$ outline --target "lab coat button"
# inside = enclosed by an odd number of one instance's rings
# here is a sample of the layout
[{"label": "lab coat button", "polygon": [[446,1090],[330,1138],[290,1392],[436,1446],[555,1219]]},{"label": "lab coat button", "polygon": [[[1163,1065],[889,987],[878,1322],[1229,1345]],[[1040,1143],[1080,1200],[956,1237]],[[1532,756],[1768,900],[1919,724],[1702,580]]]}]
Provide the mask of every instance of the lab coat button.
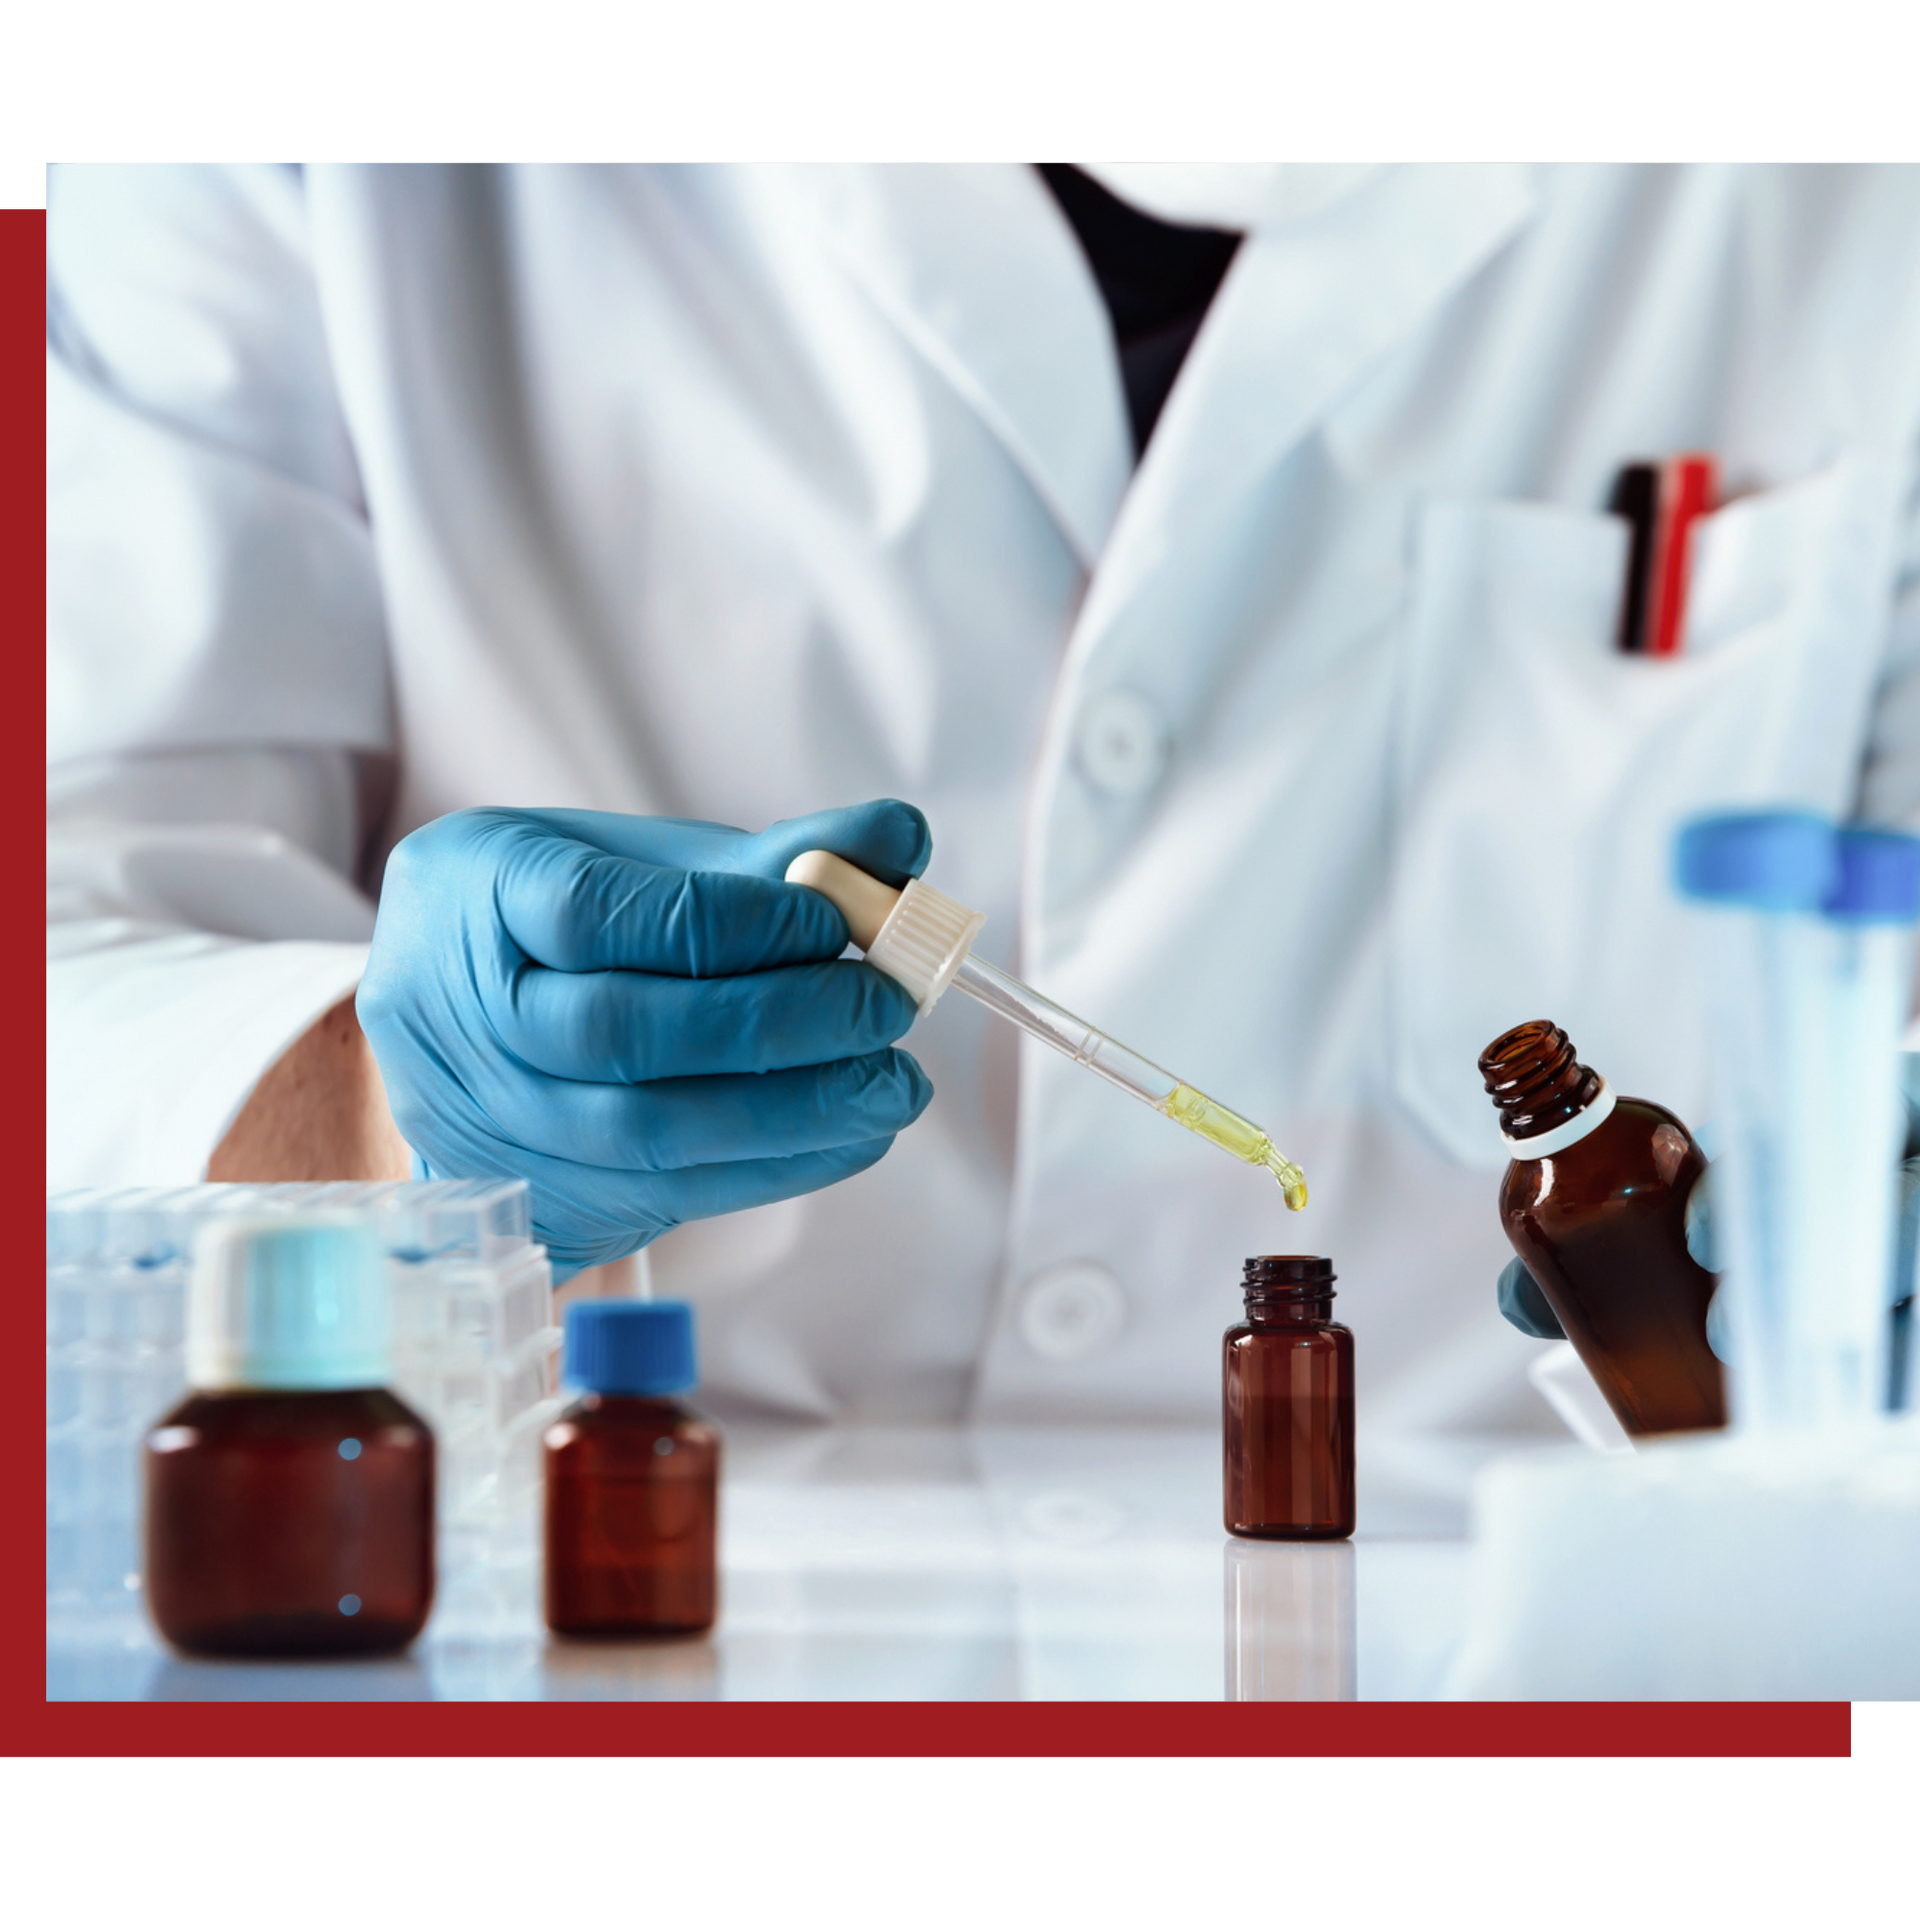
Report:
[{"label": "lab coat button", "polygon": [[1126,1298],[1108,1270],[1089,1262],[1069,1262],[1046,1269],[1029,1281],[1018,1303],[1018,1326],[1030,1349],[1046,1358],[1060,1360],[1085,1359],[1109,1348],[1118,1337],[1127,1317]]},{"label": "lab coat button", "polygon": [[1087,780],[1099,790],[1118,796],[1142,795],[1157,782],[1168,757],[1169,741],[1166,728],[1154,707],[1141,694],[1116,688],[1092,697],[1083,710],[1076,737],[1079,764]]}]

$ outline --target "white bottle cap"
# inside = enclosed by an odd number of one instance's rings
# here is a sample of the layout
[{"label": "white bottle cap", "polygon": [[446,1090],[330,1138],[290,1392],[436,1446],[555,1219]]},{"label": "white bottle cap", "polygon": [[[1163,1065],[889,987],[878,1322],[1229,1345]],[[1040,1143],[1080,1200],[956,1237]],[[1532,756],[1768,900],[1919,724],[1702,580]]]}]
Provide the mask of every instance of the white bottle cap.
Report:
[{"label": "white bottle cap", "polygon": [[215,1219],[197,1235],[188,1293],[185,1353],[187,1384],[195,1388],[247,1387],[288,1391],[323,1391],[387,1385],[391,1376],[387,1283],[382,1245],[370,1227],[348,1216],[255,1214]]},{"label": "white bottle cap", "polygon": [[922,1013],[930,1010],[953,978],[986,918],[915,879],[898,892],[832,853],[817,850],[801,854],[786,869],[785,880],[820,891],[842,911],[855,944],[862,948],[869,963],[899,981],[913,996]]}]

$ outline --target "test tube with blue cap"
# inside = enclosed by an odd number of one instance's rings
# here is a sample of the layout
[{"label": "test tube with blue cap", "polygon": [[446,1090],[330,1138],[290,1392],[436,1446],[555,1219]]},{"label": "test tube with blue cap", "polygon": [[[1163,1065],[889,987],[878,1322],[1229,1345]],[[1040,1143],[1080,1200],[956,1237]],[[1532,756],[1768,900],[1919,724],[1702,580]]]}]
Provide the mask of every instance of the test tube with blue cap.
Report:
[{"label": "test tube with blue cap", "polygon": [[1676,845],[1675,876],[1680,892],[1701,906],[1719,1152],[1714,1169],[1715,1238],[1722,1257],[1734,1424],[1752,1430],[1833,1426],[1870,1418],[1886,1406],[1885,1341],[1892,1290],[1894,1179],[1899,1135],[1898,1044],[1911,989],[1914,921],[1920,917],[1920,840],[1867,829],[1839,829],[1810,811],[1716,814],[1685,826]]},{"label": "test tube with blue cap", "polygon": [[1816,1350],[1823,1362],[1813,1384],[1822,1417],[1848,1421],[1885,1406],[1889,1396],[1888,1342],[1892,1299],[1902,1288],[1894,1267],[1897,1210],[1891,1195],[1907,1124],[1898,1050],[1913,995],[1915,921],[1920,915],[1920,841],[1907,834],[1851,828],[1837,834],[1837,873],[1822,912],[1828,935],[1831,1088],[1837,1102],[1827,1139],[1835,1238],[1833,1272],[1841,1282],[1829,1302],[1826,1337]]}]

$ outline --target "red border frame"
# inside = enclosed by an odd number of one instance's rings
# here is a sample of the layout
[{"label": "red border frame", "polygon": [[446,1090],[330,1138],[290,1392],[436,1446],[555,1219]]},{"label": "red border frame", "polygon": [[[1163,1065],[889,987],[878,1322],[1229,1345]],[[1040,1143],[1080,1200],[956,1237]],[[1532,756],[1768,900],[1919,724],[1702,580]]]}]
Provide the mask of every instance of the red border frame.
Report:
[{"label": "red border frame", "polygon": [[[45,727],[34,722],[34,693],[44,717],[44,662],[45,554],[44,214],[0,210],[0,644],[19,672],[0,717],[12,750],[0,755],[0,803],[17,828],[0,842],[8,923],[14,930],[0,944],[0,990],[15,1008],[44,1007],[44,969],[37,985],[28,975],[37,964],[26,916],[36,868],[23,831],[32,801],[27,784],[29,741]],[[15,1541],[10,1579],[0,1583],[0,1690],[6,1714],[0,1746],[9,1752],[42,1750],[50,1725],[44,1700],[44,1613],[41,1597],[27,1592],[36,1561],[44,1574],[44,1408],[17,1391],[0,1399],[0,1538]],[[43,1210],[45,1155],[44,1104],[24,1097],[31,1081],[45,1086],[45,1024],[21,1018],[15,1024],[16,1097],[0,1107],[0,1161],[17,1224]],[[23,1277],[16,1324],[28,1322]]]},{"label": "red border frame", "polygon": [[1263,1706],[1221,1703],[651,1703],[622,1706],[581,1703],[163,1703],[41,1703],[42,1753],[329,1755],[389,1754],[903,1756],[1668,1756],[1851,1757],[1851,1708],[1844,1703],[1292,1703]]},{"label": "red border frame", "polygon": [[[0,1409],[0,1444],[12,1469],[0,1474],[0,1538],[43,1543],[0,1589],[0,1751],[29,1754],[775,1755],[1850,1756],[1852,1712],[1847,1704],[1487,1704],[1371,1703],[1252,1706],[1221,1703],[651,1703],[626,1706],[573,1703],[48,1703],[45,1698],[43,1585],[22,1577],[44,1553],[43,1479],[30,1477],[43,1456],[43,1408],[17,1392]],[[26,785],[31,688],[39,686],[44,714],[44,651],[33,647],[45,620],[45,392],[43,362],[45,215],[0,211],[0,582],[4,582],[7,651],[24,669],[5,717],[17,747],[2,768],[18,830],[8,848],[7,903],[19,921],[1,959],[13,1004],[31,1006],[45,991],[33,930],[24,919],[34,873],[23,831],[33,798]],[[36,1217],[43,1194],[44,1110],[17,1096],[4,1119],[6,1164],[18,1220]],[[45,1083],[44,1021],[15,1042],[22,1087]]]}]

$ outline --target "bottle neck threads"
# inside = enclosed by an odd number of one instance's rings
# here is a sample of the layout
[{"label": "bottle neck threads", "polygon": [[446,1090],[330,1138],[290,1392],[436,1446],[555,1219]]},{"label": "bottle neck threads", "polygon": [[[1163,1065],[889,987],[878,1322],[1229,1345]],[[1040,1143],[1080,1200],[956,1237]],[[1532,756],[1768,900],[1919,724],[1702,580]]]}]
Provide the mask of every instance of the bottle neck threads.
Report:
[{"label": "bottle neck threads", "polygon": [[1326,1319],[1334,1297],[1336,1277],[1331,1260],[1322,1257],[1262,1256],[1245,1260],[1242,1281],[1247,1317],[1254,1324],[1280,1322],[1309,1323]]},{"label": "bottle neck threads", "polygon": [[1489,1095],[1499,1113],[1502,1132],[1510,1139],[1523,1142],[1547,1134],[1583,1112],[1601,1092],[1600,1075],[1581,1064],[1565,1031],[1549,1021],[1537,1020],[1518,1025],[1489,1044],[1477,1062]]}]

